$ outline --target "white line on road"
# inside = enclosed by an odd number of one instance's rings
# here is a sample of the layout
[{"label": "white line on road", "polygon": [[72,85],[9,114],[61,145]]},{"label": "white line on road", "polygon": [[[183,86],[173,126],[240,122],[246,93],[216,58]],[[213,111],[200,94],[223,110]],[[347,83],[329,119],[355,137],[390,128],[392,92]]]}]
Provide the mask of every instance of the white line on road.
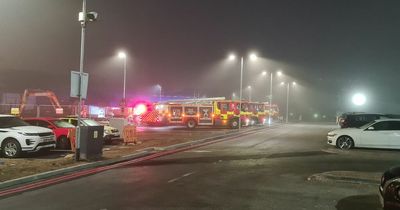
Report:
[{"label": "white line on road", "polygon": [[188,173],[182,175],[182,176],[169,180],[168,183],[172,183],[177,181],[183,178],[191,175],[195,173],[196,172],[190,172]]},{"label": "white line on road", "polygon": [[192,152],[197,153],[208,153],[212,151],[202,150],[191,150],[189,151],[184,151],[188,153],[194,153]]}]

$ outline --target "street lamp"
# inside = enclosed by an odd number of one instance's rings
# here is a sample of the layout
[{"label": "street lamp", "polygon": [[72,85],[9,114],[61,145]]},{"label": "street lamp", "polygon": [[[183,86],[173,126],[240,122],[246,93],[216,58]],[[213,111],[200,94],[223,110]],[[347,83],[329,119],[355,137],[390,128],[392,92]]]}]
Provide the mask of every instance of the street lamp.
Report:
[{"label": "street lamp", "polygon": [[157,84],[157,86],[159,89],[159,103],[161,101],[162,93],[162,86],[159,84]]},{"label": "street lamp", "polygon": [[[285,83],[286,82],[281,82],[281,85],[285,85],[286,83],[286,114],[285,119],[287,124],[288,123],[289,107],[289,102],[290,88],[290,84],[289,82]],[[291,84],[292,84],[292,88],[293,87],[297,85],[297,83],[293,81]]]},{"label": "street lamp", "polygon": [[[239,101],[239,120],[238,125],[240,130],[241,126],[241,112],[242,102],[242,98],[243,90],[242,92],[243,86],[243,80],[244,62],[244,57],[242,56],[240,61],[240,84]],[[254,61],[257,60],[257,55],[253,53],[249,55],[250,60]],[[236,57],[234,54],[230,54],[228,57],[228,60],[232,61],[236,59]]]},{"label": "street lamp", "polygon": [[364,94],[360,93],[357,93],[353,95],[352,100],[353,104],[357,106],[361,106],[365,104],[366,100],[366,98]]},{"label": "street lamp", "polygon": [[230,99],[235,100],[233,99],[237,96],[236,95],[233,91],[232,96],[232,98]]},{"label": "street lamp", "polygon": [[[270,77],[270,87],[269,104],[270,108],[269,111],[269,115],[268,124],[271,124],[272,122],[271,114],[272,112],[272,103],[273,87],[273,72],[271,72]],[[276,73],[279,77],[282,76],[282,72],[281,71],[277,71]],[[267,72],[263,70],[262,75],[267,76]]]},{"label": "street lamp", "polygon": [[249,91],[249,102],[251,102],[251,93],[252,87],[250,85],[247,87]]},{"label": "street lamp", "polygon": [[[123,86],[123,94],[122,103],[122,107],[125,108],[126,100],[126,70],[127,66],[126,61],[127,61],[127,57],[125,52],[119,52],[118,55],[119,58],[124,60],[124,69]],[[123,112],[125,111],[124,109]]]}]

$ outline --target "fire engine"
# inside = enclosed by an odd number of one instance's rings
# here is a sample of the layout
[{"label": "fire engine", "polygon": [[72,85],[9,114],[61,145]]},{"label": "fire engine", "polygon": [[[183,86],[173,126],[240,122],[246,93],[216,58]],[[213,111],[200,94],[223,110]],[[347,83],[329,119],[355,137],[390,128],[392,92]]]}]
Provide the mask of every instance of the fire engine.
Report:
[{"label": "fire engine", "polygon": [[[239,117],[242,126],[246,126],[265,123],[269,115],[269,105],[263,103],[234,100],[227,100],[223,97],[217,98],[194,99],[188,100],[172,101],[154,104],[154,110],[146,113],[141,116],[141,123],[148,125],[185,125],[189,128],[194,128],[197,126],[220,126],[234,128],[239,128]],[[241,108],[239,108],[241,103]]]}]

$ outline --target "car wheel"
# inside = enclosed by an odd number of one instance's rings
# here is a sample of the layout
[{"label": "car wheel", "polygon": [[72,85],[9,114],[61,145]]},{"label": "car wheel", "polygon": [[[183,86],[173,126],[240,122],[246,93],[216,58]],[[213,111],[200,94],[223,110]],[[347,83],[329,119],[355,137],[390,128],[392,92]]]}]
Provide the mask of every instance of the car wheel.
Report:
[{"label": "car wheel", "polygon": [[354,148],[354,142],[352,138],[348,136],[342,136],[337,139],[337,148],[344,150],[347,150],[352,148],[353,146]]},{"label": "car wheel", "polygon": [[108,144],[106,145],[112,144],[112,138],[110,136],[106,136],[105,138],[104,136],[104,144]]},{"label": "car wheel", "polygon": [[64,150],[68,150],[71,149],[71,145],[69,140],[66,136],[62,136],[58,138],[57,145],[58,143],[57,147]]},{"label": "car wheel", "polygon": [[20,145],[18,141],[14,139],[7,139],[3,142],[1,150],[3,157],[10,158],[15,158],[20,156],[22,152],[22,150]]},{"label": "car wheel", "polygon": [[196,127],[196,121],[192,119],[191,119],[186,122],[187,128],[192,129]]},{"label": "car wheel", "polygon": [[239,127],[239,123],[238,119],[232,119],[230,122],[229,126],[231,126],[229,127],[235,129]]}]

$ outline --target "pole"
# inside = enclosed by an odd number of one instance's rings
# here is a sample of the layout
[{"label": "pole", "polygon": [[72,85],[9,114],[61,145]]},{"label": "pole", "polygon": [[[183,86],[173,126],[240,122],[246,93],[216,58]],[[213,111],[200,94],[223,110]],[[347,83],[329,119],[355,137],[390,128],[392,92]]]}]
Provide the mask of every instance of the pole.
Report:
[{"label": "pole", "polygon": [[159,101],[161,101],[162,95],[162,86],[161,85],[159,86],[160,88]]},{"label": "pole", "polygon": [[251,102],[251,92],[252,94],[251,90],[251,86],[249,89],[249,102]]},{"label": "pole", "polygon": [[127,63],[127,59],[128,58],[124,57],[124,77],[123,86],[124,84],[123,91],[123,100],[125,103],[126,95],[126,73]]},{"label": "pole", "polygon": [[287,87],[287,96],[286,111],[286,123],[288,123],[288,119],[289,107],[289,97],[290,85],[288,82]]},{"label": "pole", "polygon": [[78,115],[78,121],[76,133],[76,150],[75,157],[76,161],[79,161],[80,157],[80,146],[81,128],[80,130],[81,124],[81,111],[82,97],[81,90],[82,78],[84,62],[84,57],[85,39],[86,19],[86,0],[83,0],[82,9],[82,11],[84,19],[81,23],[81,38],[80,59],[80,66],[79,85],[79,89],[78,87],[79,92]]},{"label": "pole", "polygon": [[269,122],[267,123],[271,124],[272,122],[271,114],[272,112],[272,98],[273,90],[272,92],[273,84],[273,74],[271,71],[270,82],[270,94],[269,103],[270,107],[269,112]]},{"label": "pole", "polygon": [[238,126],[239,124],[239,131],[241,127],[241,118],[242,102],[242,90],[243,76],[244,60],[242,56],[241,58],[241,65],[240,72],[241,70],[240,75],[240,86],[239,107],[239,121]]}]

